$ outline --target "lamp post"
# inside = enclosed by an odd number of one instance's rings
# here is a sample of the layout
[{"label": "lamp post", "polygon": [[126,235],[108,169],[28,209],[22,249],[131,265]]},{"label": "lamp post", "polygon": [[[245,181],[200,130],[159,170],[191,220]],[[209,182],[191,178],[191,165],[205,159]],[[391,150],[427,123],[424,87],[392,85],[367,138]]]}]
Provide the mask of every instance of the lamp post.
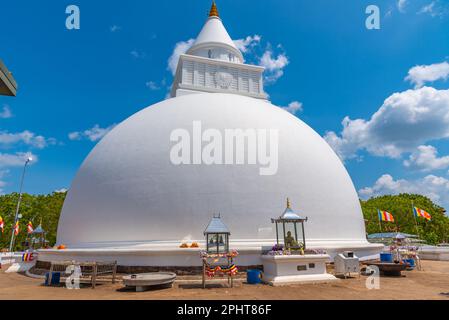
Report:
[{"label": "lamp post", "polygon": [[[22,192],[25,175],[27,166],[33,159],[30,157],[28,157],[25,162],[23,170],[20,184],[19,195],[15,214],[14,225],[15,226],[18,220],[21,201],[22,199]],[[11,239],[9,251],[12,253],[15,238],[14,229],[12,229]]]}]

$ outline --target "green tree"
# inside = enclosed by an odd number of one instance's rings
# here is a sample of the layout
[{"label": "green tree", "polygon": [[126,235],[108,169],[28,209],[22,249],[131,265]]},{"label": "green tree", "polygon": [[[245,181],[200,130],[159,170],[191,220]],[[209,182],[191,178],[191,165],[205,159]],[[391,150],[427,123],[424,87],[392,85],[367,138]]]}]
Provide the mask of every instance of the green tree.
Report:
[{"label": "green tree", "polygon": [[[373,198],[366,201],[361,201],[362,208],[366,222],[366,226],[368,234],[380,232],[378,213],[377,209],[387,211],[393,214],[396,223],[391,223],[383,222],[381,226],[383,232],[393,232],[397,231],[412,234],[418,235],[429,244],[437,244],[443,242],[447,242],[449,237],[449,217],[445,214],[445,210],[431,201],[430,199],[424,196],[415,194],[402,194],[398,195],[389,195]],[[429,212],[432,216],[432,221],[428,221],[422,218],[415,219],[412,210],[413,205]]]},{"label": "green tree", "polygon": [[[56,242],[56,235],[59,218],[66,195],[66,193],[54,193],[47,195],[34,195],[24,194],[20,208],[20,213],[22,217],[19,222],[20,226],[20,232],[15,241],[15,249],[19,250],[23,249],[22,244],[28,237],[26,228],[29,221],[31,221],[35,229],[41,222],[43,229],[48,232],[46,236],[50,246],[53,246]],[[0,249],[5,248],[9,248],[10,241],[18,198],[17,192],[12,194],[0,196],[0,216],[2,216],[5,225],[3,234],[0,235]]]}]

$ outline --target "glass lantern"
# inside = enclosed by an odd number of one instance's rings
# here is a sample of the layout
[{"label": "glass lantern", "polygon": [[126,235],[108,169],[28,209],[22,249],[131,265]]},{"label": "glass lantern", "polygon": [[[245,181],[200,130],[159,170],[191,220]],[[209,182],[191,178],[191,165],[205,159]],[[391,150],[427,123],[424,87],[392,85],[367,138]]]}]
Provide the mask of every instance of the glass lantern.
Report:
[{"label": "glass lantern", "polygon": [[212,254],[214,253],[218,254],[227,253],[229,252],[229,234],[225,233],[209,233],[206,235],[207,245],[207,252]]},{"label": "glass lantern", "polygon": [[278,247],[282,244],[286,250],[295,250],[306,249],[306,244],[304,228],[304,224],[309,218],[302,218],[291,209],[291,205],[289,199],[287,199],[287,207],[283,214],[277,219],[272,219],[272,223],[275,223],[276,227],[276,233],[277,245]]},{"label": "glass lantern", "polygon": [[220,216],[216,217],[214,216],[210,222],[208,226],[204,232],[205,238],[206,236],[207,253],[212,254],[224,254],[229,252],[229,240],[230,232],[228,228],[224,224],[221,220]]}]

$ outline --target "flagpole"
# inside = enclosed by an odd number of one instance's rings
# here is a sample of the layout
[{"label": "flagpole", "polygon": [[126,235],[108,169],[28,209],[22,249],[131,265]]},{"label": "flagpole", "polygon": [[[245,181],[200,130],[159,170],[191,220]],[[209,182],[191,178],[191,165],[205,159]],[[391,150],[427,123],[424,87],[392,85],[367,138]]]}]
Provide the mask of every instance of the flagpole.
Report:
[{"label": "flagpole", "polygon": [[[16,208],[15,216],[14,221],[14,225],[17,223],[18,219],[19,212],[22,199],[22,193],[26,169],[31,160],[33,159],[31,157],[26,160],[24,165],[22,174],[21,179],[19,192],[19,196]],[[12,255],[15,239],[14,229],[11,234],[11,238],[9,250]]]},{"label": "flagpole", "polygon": [[380,216],[380,212],[378,209],[378,217],[379,223],[380,233],[382,234],[381,220]]},{"label": "flagpole", "polygon": [[412,212],[415,222],[416,231],[419,239],[420,239],[419,229],[418,226],[417,219],[415,213],[415,209],[413,199],[412,201]]}]

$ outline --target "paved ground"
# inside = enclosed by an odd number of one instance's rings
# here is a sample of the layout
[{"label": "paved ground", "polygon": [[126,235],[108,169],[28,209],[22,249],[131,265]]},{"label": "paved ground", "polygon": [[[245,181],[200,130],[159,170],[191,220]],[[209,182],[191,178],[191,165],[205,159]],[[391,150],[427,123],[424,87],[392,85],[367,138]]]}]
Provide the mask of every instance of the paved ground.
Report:
[{"label": "paved ground", "polygon": [[404,272],[405,276],[400,278],[393,278],[381,277],[381,290],[368,290],[365,286],[366,277],[349,279],[330,284],[308,285],[301,285],[285,287],[272,287],[264,285],[252,286],[241,282],[233,289],[221,287],[214,285],[204,291],[199,285],[193,284],[176,286],[170,289],[162,289],[141,293],[123,290],[121,283],[115,285],[109,284],[100,285],[94,290],[88,287],[77,290],[69,290],[62,287],[52,288],[41,286],[42,280],[30,278],[19,274],[4,274],[5,269],[0,270],[0,300],[13,299],[103,299],[110,300],[142,299],[149,300],[164,299],[168,300],[177,299],[197,300],[206,299],[240,300],[238,299],[252,300],[313,299],[336,299],[340,300],[359,299],[438,299],[449,300],[449,296],[440,293],[449,293],[449,262],[423,261],[423,271]]}]

